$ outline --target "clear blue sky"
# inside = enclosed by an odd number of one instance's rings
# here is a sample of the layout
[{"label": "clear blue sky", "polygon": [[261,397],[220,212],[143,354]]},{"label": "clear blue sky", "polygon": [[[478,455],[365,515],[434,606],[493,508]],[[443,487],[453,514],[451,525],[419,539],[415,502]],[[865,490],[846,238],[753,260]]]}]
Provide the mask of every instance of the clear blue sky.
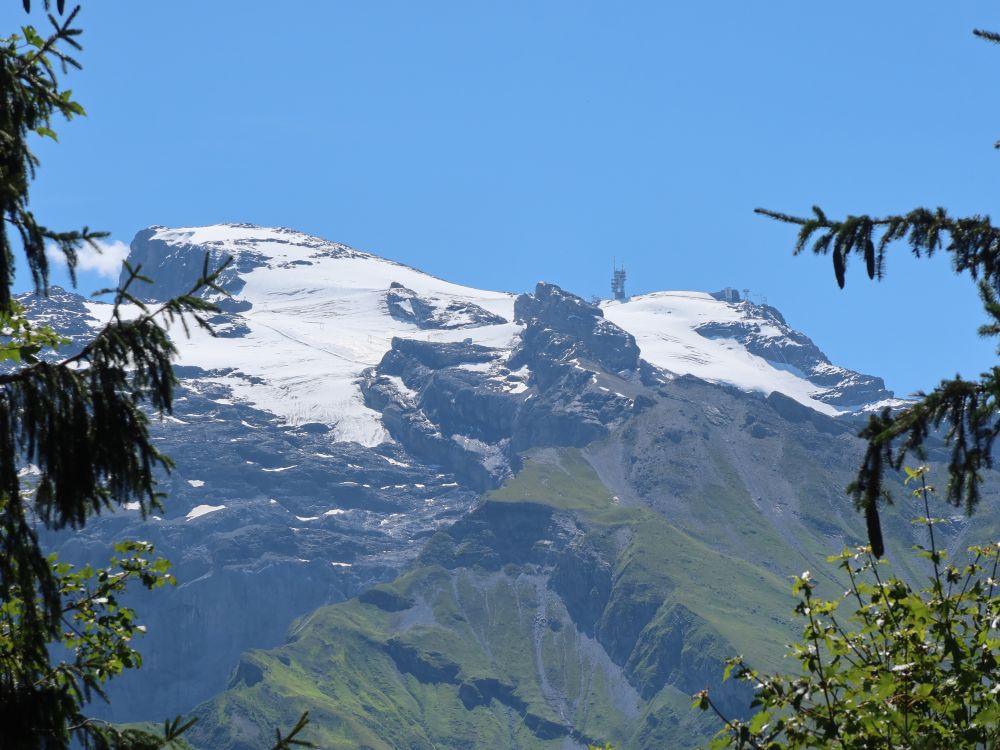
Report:
[{"label": "clear blue sky", "polygon": [[[127,243],[141,227],[238,221],[288,226],[356,246],[468,285],[522,292],[543,278],[583,295],[607,294],[612,256],[625,260],[630,290],[749,288],[778,307],[838,363],[883,376],[900,394],[927,387],[958,371],[971,376],[994,363],[994,346],[975,337],[982,317],[971,281],[951,276],[947,260],[916,262],[899,246],[880,285],[869,283],[855,263],[844,292],[836,288],[829,259],[791,258],[794,230],[752,215],[756,205],[800,214],[817,202],[830,213],[903,211],[918,205],[945,206],[957,213],[995,211],[1000,157],[991,144],[1000,137],[1000,49],[971,37],[972,27],[1000,28],[996,3],[913,1],[815,3],[787,0],[708,2],[306,2],[170,0],[141,2],[83,1],[84,69],[68,81],[90,116],[58,127],[61,144],[38,146],[43,161],[31,204],[42,221],[64,229],[88,223]],[[8,0],[0,12],[3,30],[23,23],[20,3]],[[85,274],[81,292],[106,283]]]}]

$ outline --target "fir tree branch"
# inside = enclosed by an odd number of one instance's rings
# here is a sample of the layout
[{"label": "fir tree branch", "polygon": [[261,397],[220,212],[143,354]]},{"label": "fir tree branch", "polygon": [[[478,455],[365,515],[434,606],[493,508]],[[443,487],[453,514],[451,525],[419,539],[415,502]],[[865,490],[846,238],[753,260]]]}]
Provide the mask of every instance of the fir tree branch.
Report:
[{"label": "fir tree branch", "polygon": [[987,41],[994,43],[1000,43],[1000,33],[979,29],[974,29],[972,33],[976,36]]},{"label": "fir tree branch", "polygon": [[868,444],[856,478],[846,489],[858,509],[865,513],[870,541],[876,558],[882,556],[884,548],[878,514],[879,503],[892,503],[892,498],[885,486],[884,475],[888,469],[899,471],[910,454],[919,450],[931,433],[945,426],[944,440],[950,451],[945,499],[954,506],[963,506],[967,513],[973,513],[981,499],[982,470],[993,466],[992,449],[1000,429],[1000,368],[995,368],[978,382],[956,378],[944,381],[929,394],[920,394],[917,402],[894,414],[888,408],[869,417],[869,423],[859,434]]},{"label": "fir tree branch", "polygon": [[[981,469],[992,467],[992,448],[1000,428],[1000,368],[994,368],[975,382],[957,378],[942,381],[932,392],[918,394],[919,401],[893,415],[889,409],[870,417],[869,424],[858,434],[869,443],[856,478],[846,489],[858,509],[864,513],[869,537],[876,558],[885,553],[878,504],[893,501],[883,482],[886,469],[900,470],[908,454],[920,448],[931,432],[947,424],[945,440],[951,450],[946,500],[971,513],[980,502]],[[758,208],[755,213],[800,227],[794,250],[795,255],[808,249],[818,255],[832,254],[836,282],[843,289],[849,257],[863,257],[869,278],[883,278],[887,246],[898,241],[906,241],[915,257],[929,257],[942,249],[951,254],[955,272],[966,271],[979,282],[980,297],[991,322],[979,328],[980,336],[1000,335],[1000,228],[994,227],[987,215],[952,219],[942,207],[932,211],[921,207],[906,214],[882,217],[848,216],[841,220],[830,220],[820,207],[813,206],[813,217],[806,218]]]},{"label": "fir tree branch", "polygon": [[951,254],[953,267],[956,272],[968,271],[973,279],[986,281],[995,289],[1000,289],[1000,229],[993,226],[988,215],[952,219],[943,208],[934,209],[918,208],[906,214],[878,217],[850,215],[841,220],[830,220],[818,206],[813,206],[813,217],[805,218],[761,208],[755,209],[755,213],[800,227],[794,253],[802,253],[811,241],[811,251],[817,255],[832,254],[835,275],[839,287],[844,288],[846,267],[852,254],[865,260],[868,277],[872,279],[884,277],[887,246],[896,241],[906,241],[915,257],[931,256],[942,248]]},{"label": "fir tree branch", "polygon": [[287,735],[283,736],[279,730],[275,729],[275,743],[270,750],[290,750],[294,747],[314,748],[317,747],[314,743],[306,740],[299,739],[298,736],[305,728],[309,724],[308,711],[304,711]]},{"label": "fir tree branch", "polygon": [[[98,290],[94,296],[114,291],[115,298],[109,322],[78,352],[54,364],[42,362],[15,372],[0,375],[0,386],[25,381],[33,377],[37,371],[50,368],[67,368],[89,360],[102,344],[126,328],[140,330],[150,325],[156,325],[156,318],[165,317],[170,322],[177,320],[183,322],[184,314],[190,314],[198,321],[200,326],[213,335],[210,325],[197,313],[215,313],[220,311],[216,305],[197,296],[207,290],[229,297],[228,292],[216,283],[220,274],[232,263],[232,258],[228,258],[211,272],[203,271],[203,275],[194,282],[188,291],[163,303],[152,311],[140,300],[127,291],[136,280],[151,282],[140,274],[141,267],[133,268],[125,264],[128,275],[125,282],[119,288]],[[143,314],[133,319],[122,318],[121,308],[128,303],[134,304],[144,310]],[[206,254],[205,261],[207,266],[208,258]]]}]

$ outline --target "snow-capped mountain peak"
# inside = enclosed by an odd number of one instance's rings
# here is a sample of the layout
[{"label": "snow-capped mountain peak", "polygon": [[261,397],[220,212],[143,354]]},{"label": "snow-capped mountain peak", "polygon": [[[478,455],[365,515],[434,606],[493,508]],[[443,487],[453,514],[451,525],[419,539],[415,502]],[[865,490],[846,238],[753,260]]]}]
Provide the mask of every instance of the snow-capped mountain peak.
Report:
[{"label": "snow-capped mountain peak", "polygon": [[807,406],[830,416],[903,403],[893,397],[881,378],[861,374],[833,364],[807,336],[789,327],[777,308],[748,301],[726,302],[722,294],[687,291],[670,291],[636,296],[625,302],[611,301],[604,303],[603,308],[608,319],[634,335],[644,358],[652,364],[676,374],[689,374],[706,380],[766,394],[777,391]]},{"label": "snow-capped mountain peak", "polygon": [[[461,341],[467,338],[487,347],[510,349],[519,327],[512,323],[514,295],[459,286],[383,258],[288,229],[269,229],[241,223],[171,229],[155,226],[138,233],[131,247],[130,260],[156,281],[146,296],[161,299],[183,290],[198,273],[206,251],[214,265],[230,255],[234,260],[223,281],[234,297],[224,303],[228,315],[216,320],[222,335],[216,339],[195,331],[189,339],[178,338],[179,364],[210,371],[212,381],[230,386],[235,397],[295,424],[318,422],[332,426],[336,439],[372,446],[389,439],[377,413],[365,406],[356,380],[366,368],[376,365],[390,348],[393,337],[414,337],[433,342]],[[409,295],[406,303],[440,311],[422,323],[405,319],[391,303],[404,289]]]},{"label": "snow-capped mountain peak", "polygon": [[[212,226],[172,228],[156,226],[140,231],[132,242],[129,261],[155,280],[151,287],[134,290],[148,299],[163,299],[186,290],[200,271],[206,252],[213,266],[232,257],[221,283],[234,296],[220,301],[225,313],[212,320],[220,336],[213,338],[197,330],[188,338],[178,335],[179,365],[199,368],[199,379],[227,387],[236,400],[271,413],[291,425],[319,422],[332,428],[333,439],[373,446],[392,440],[381,412],[367,404],[361,381],[393,348],[394,339],[438,344],[465,343],[493,352],[487,359],[460,367],[490,370],[492,378],[521,393],[534,377],[518,363],[525,376],[512,384],[502,370],[520,345],[526,322],[515,320],[515,295],[460,286],[382,257],[286,228],[267,228],[246,224],[221,224]],[[674,291],[637,296],[625,302],[609,301],[594,309],[595,325],[619,328],[633,336],[644,361],[670,375],[687,375],[765,394],[777,391],[830,417],[896,402],[881,380],[836,366],[804,335],[790,328],[775,308],[746,301],[730,303],[717,294]],[[87,303],[94,318],[107,318],[105,305]],[[559,288],[541,284],[542,291]],[[591,306],[578,299],[580,309]]]}]

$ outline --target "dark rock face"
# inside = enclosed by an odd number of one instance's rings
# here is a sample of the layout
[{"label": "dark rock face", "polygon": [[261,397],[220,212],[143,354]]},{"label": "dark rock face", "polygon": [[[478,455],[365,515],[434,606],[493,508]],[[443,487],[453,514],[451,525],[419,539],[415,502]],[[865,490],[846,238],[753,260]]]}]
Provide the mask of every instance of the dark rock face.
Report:
[{"label": "dark rock face", "polygon": [[425,342],[411,339],[393,338],[391,351],[386,354],[380,366],[387,374],[402,375],[411,360],[429,370],[437,370],[467,363],[473,364],[490,362],[497,356],[495,351],[484,346],[470,343],[455,342],[439,343]]},{"label": "dark rock face", "polygon": [[578,541],[565,548],[556,561],[550,581],[551,588],[560,595],[574,621],[581,630],[589,635],[594,635],[602,612],[608,604],[612,586],[612,561],[607,559],[593,546]]},{"label": "dark rock face", "polygon": [[[138,232],[130,245],[129,263],[142,266],[142,273],[155,280],[152,285],[137,281],[130,290],[136,297],[145,301],[162,301],[187,292],[191,287],[192,281],[200,276],[207,256],[209,269],[215,269],[231,257],[228,253],[202,243],[197,245],[169,244],[153,236],[164,227],[154,226]],[[220,285],[231,294],[238,294],[244,285],[241,274],[266,265],[266,256],[248,249],[232,262],[220,278]],[[125,281],[124,271],[119,283]]]},{"label": "dark rock face", "polygon": [[[830,434],[842,434],[846,432],[853,432],[852,427],[849,421],[835,419],[819,413],[778,392],[773,392],[766,397],[767,403],[782,417],[789,422],[807,424],[812,425],[816,430]],[[754,434],[755,437],[761,437],[761,434]]]},{"label": "dark rock face", "polygon": [[47,297],[30,293],[18,295],[16,299],[24,308],[26,315],[32,322],[49,326],[62,336],[70,339],[70,344],[61,350],[61,357],[78,350],[89,341],[100,324],[87,307],[85,297],[57,286],[51,286]]},{"label": "dark rock face", "polygon": [[434,343],[393,338],[392,347],[377,368],[367,371],[360,383],[367,405],[382,412],[385,427],[393,437],[422,459],[447,467],[459,473],[464,482],[482,491],[495,485],[510,471],[508,443],[503,434],[519,399],[506,381],[496,381],[486,371],[464,369],[468,366],[497,364],[501,354],[481,346],[462,343]]},{"label": "dark rock face", "polygon": [[394,319],[412,323],[423,329],[458,329],[501,324],[509,321],[471,302],[456,300],[447,301],[436,298],[422,298],[415,292],[394,281],[386,294],[386,306]]},{"label": "dark rock face", "polygon": [[551,284],[539,284],[534,295],[521,295],[514,309],[525,328],[518,347],[512,354],[467,342],[439,343],[396,338],[378,366],[366,372],[360,384],[368,406],[382,412],[385,425],[392,436],[421,458],[447,467],[480,491],[496,486],[517,466],[517,452],[540,446],[582,446],[608,433],[607,428],[648,401],[634,338],[604,318],[601,310]]},{"label": "dark rock face", "polygon": [[260,666],[249,659],[242,657],[228,683],[226,688],[230,688],[242,685],[248,687],[255,685],[262,681],[264,677],[264,671]]},{"label": "dark rock face", "polygon": [[227,338],[240,338],[250,333],[250,328],[238,315],[234,315],[222,313],[210,317],[207,322],[211,325],[216,336]]},{"label": "dark rock face", "polygon": [[479,678],[462,683],[459,688],[459,696],[466,708],[470,710],[478,706],[484,706],[495,700],[514,709],[519,712],[523,712],[526,707],[525,703],[515,694],[513,686],[506,684],[495,678]]},{"label": "dark rock face", "polygon": [[602,310],[552,284],[538,283],[534,296],[521,295],[515,303],[515,315],[526,325],[520,346],[510,357],[509,368],[529,367],[538,395],[524,406],[520,428],[512,437],[512,448],[519,450],[545,445],[582,446],[606,434],[608,426],[633,409],[644,388],[641,383],[639,351],[633,337],[604,318]]},{"label": "dark rock face", "polygon": [[419,558],[422,563],[440,565],[447,568],[476,567],[491,571],[499,571],[505,564],[550,564],[554,561],[549,546],[541,543],[551,532],[567,539],[573,536],[571,528],[556,521],[551,507],[539,504],[506,505],[499,503],[485,503],[460,521],[436,534]]},{"label": "dark rock face", "polygon": [[893,392],[886,389],[883,378],[862,374],[832,364],[826,355],[805,335],[789,327],[780,312],[774,307],[743,301],[740,306],[748,316],[746,320],[708,323],[699,327],[696,332],[710,339],[720,338],[735,339],[745,346],[748,351],[767,360],[778,367],[800,373],[819,388],[815,398],[838,407],[851,408],[893,398]]},{"label": "dark rock face", "polygon": [[609,372],[634,371],[639,367],[639,349],[633,336],[606,320],[601,309],[572,294],[565,292],[556,285],[539,282],[533,295],[522,294],[515,302],[515,319],[526,324],[525,345],[537,352],[545,350],[554,359],[566,359],[575,353],[594,361]]},{"label": "dark rock face", "polygon": [[414,601],[407,597],[402,596],[390,588],[380,585],[376,585],[360,594],[359,600],[365,603],[372,604],[387,612],[397,612],[414,607]]},{"label": "dark rock face", "polygon": [[400,672],[411,674],[416,677],[419,681],[427,683],[448,683],[455,682],[459,671],[459,665],[453,662],[440,652],[432,651],[420,651],[399,638],[392,638],[386,644],[386,650],[395,663]]}]

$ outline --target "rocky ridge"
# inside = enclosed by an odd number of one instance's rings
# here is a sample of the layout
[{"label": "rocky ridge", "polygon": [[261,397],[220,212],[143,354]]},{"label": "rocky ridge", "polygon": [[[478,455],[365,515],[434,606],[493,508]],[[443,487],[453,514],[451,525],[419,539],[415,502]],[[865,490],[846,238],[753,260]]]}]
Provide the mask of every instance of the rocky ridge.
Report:
[{"label": "rocky ridge", "polygon": [[819,401],[852,411],[869,410],[895,402],[894,394],[886,389],[883,378],[861,374],[833,364],[808,336],[791,328],[777,309],[770,305],[741,301],[737,306],[741,314],[741,320],[705,323],[694,329],[699,334],[710,339],[726,339],[738,342],[749,352],[770,362],[779,364],[802,376],[818,387],[814,397]]}]

